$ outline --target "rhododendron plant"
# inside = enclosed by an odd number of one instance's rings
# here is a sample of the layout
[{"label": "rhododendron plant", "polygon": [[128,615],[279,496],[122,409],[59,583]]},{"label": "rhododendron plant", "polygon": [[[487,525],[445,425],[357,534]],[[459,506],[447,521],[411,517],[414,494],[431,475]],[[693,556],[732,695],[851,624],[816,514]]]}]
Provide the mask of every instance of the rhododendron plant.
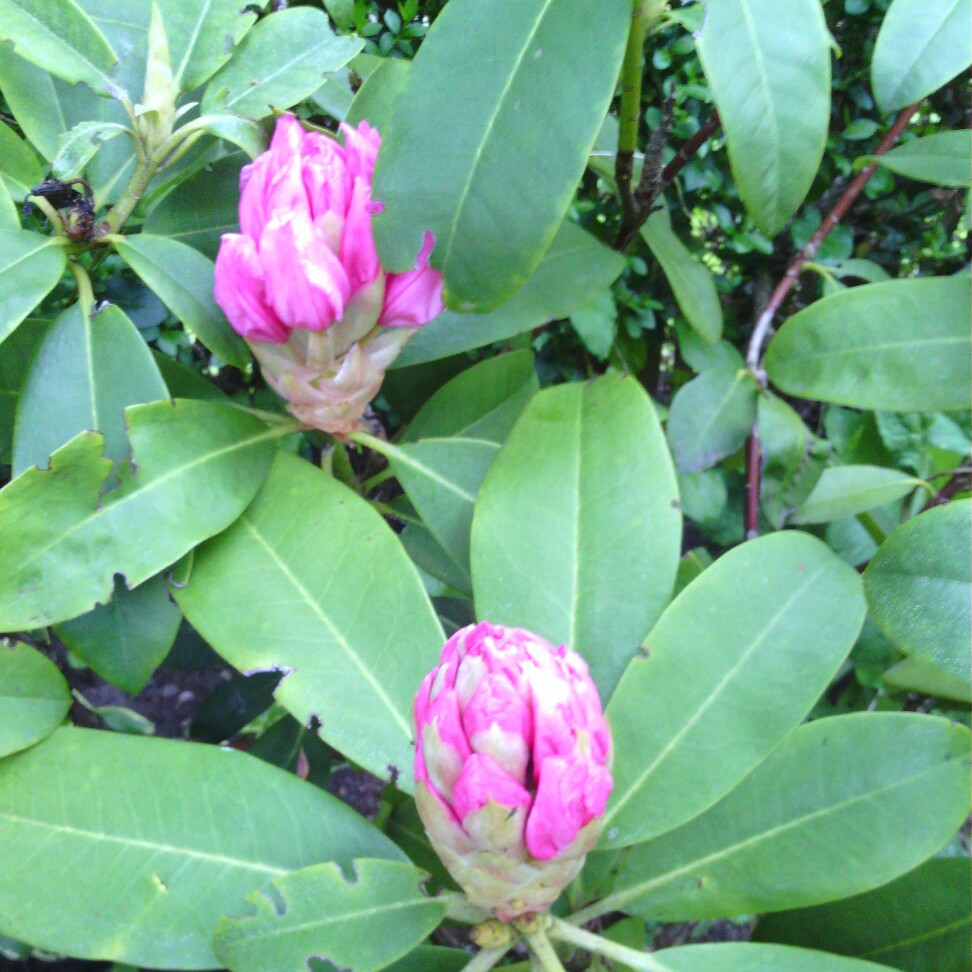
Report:
[{"label": "rhododendron plant", "polygon": [[224,234],[215,267],[215,297],[234,329],[248,341],[268,381],[288,403],[288,408],[303,424],[341,435],[352,430],[380,387],[385,371],[414,332],[442,311],[442,275],[427,263],[435,241],[428,232],[414,269],[400,274],[385,274],[377,257],[371,222],[381,205],[371,199],[372,176],[380,143],[379,133],[366,122],[340,127],[344,145],[328,134],[305,130],[293,115],[279,118],[269,149],[241,171],[240,233]]},{"label": "rhododendron plant", "polygon": [[613,784],[610,772],[611,738],[596,688],[583,659],[565,646],[555,647],[530,631],[483,623],[460,630],[443,647],[440,663],[424,680],[414,704],[417,743],[415,762],[418,809],[432,844],[470,900],[505,920],[547,908],[582,867],[585,855],[599,839],[602,815]]}]

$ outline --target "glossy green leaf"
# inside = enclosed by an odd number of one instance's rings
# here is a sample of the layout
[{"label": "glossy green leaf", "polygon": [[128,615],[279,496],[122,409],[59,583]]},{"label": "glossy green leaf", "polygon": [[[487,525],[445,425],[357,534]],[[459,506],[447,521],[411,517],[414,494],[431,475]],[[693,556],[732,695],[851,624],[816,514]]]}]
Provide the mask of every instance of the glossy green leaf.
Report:
[{"label": "glossy green leaf", "polygon": [[430,323],[424,326],[405,348],[395,364],[399,367],[431,361],[508,338],[543,324],[549,320],[567,317],[609,286],[624,270],[624,258],[573,223],[564,222],[535,272],[518,293],[498,310],[484,314],[459,314],[447,309]]},{"label": "glossy green leaf", "polygon": [[237,0],[198,0],[192,4],[180,0],[157,0],[161,14],[170,53],[173,82],[179,91],[191,91],[207,80],[231,57],[234,48],[257,19],[254,10],[241,5]]},{"label": "glossy green leaf", "polygon": [[106,680],[132,695],[138,695],[167,655],[174,642],[182,619],[181,612],[170,599],[165,577],[156,575],[130,591],[121,580],[116,580],[110,602],[74,619],[57,625],[55,631],[59,639],[89,667]]},{"label": "glossy green leaf", "polygon": [[51,322],[41,318],[29,318],[6,339],[0,352],[0,464],[11,465],[13,460],[13,437],[16,408],[31,361]]},{"label": "glossy green leaf", "polygon": [[130,452],[123,411],[129,406],[170,397],[149,350],[131,321],[117,306],[109,306],[89,318],[78,303],[64,310],[50,326],[32,361],[20,395],[14,436],[13,471],[15,477],[31,466],[46,468],[50,455],[82,431],[98,431],[104,435],[104,456],[118,463]]},{"label": "glossy green leaf", "polygon": [[[272,667],[288,672],[275,696],[303,725],[318,716],[321,737],[371,772],[386,777],[394,766],[400,786],[409,790],[412,771],[411,703],[420,681],[436,661],[444,638],[420,581],[393,532],[378,513],[344,485],[296,457],[281,453],[258,497],[231,529],[196,551],[188,586],[173,593],[191,623],[225,659],[242,671]],[[295,529],[295,510],[299,504],[299,528]]]},{"label": "glossy green leaf", "polygon": [[876,890],[827,905],[769,915],[759,922],[755,935],[758,940],[784,943],[807,948],[816,948],[873,961],[909,972],[965,972],[972,964],[970,937],[972,882],[969,858],[934,858],[900,878]]},{"label": "glossy green leaf", "polygon": [[499,450],[498,443],[483,439],[454,436],[449,438],[429,439],[407,444],[388,452],[391,467],[407,495],[431,533],[465,576],[469,575],[470,533],[476,499],[482,481]]},{"label": "glossy green leaf", "polygon": [[142,233],[116,242],[115,247],[123,259],[200,341],[223,360],[240,368],[245,367],[249,354],[244,341],[230,326],[213,298],[214,267],[212,262],[192,247],[173,239]]},{"label": "glossy green leaf", "polygon": [[700,261],[696,260],[672,230],[670,216],[666,208],[662,208],[652,214],[640,231],[643,238],[668,279],[678,305],[691,327],[709,345],[718,342],[722,334],[723,316],[712,274]]},{"label": "glossy green leaf", "polygon": [[967,130],[957,131],[945,131],[910,141],[881,156],[870,157],[873,161],[898,174],[917,181],[957,188],[968,188],[972,169],[972,134]]},{"label": "glossy green leaf", "polygon": [[921,480],[895,469],[862,465],[842,465],[825,469],[808,497],[789,519],[792,524],[809,524],[826,523],[871,510],[908,495],[923,484]]},{"label": "glossy green leaf", "polygon": [[[22,201],[31,188],[39,184],[43,178],[43,172],[37,157],[29,146],[7,125],[0,121],[0,177],[13,200]],[[19,228],[19,223],[10,229]]]},{"label": "glossy green leaf", "polygon": [[410,68],[400,98],[409,112],[396,114],[384,136],[374,180],[374,197],[385,204],[375,223],[376,242],[384,266],[399,273],[412,267],[427,229],[437,237],[431,263],[444,271],[446,305],[456,310],[488,312],[513,296],[535,270],[562,222],[615,89],[630,20],[630,5],[624,0],[601,0],[594,21],[584,0],[501,0],[487,5],[475,0],[453,0],[437,17]]},{"label": "glossy green leaf", "polygon": [[72,700],[68,685],[56,665],[34,648],[19,642],[7,643],[0,640],[0,758],[35,744],[50,734],[60,725],[70,708]]},{"label": "glossy green leaf", "polygon": [[110,94],[114,86],[107,75],[118,58],[105,37],[94,23],[73,0],[44,0],[43,4],[30,0],[0,0],[0,41],[11,41],[18,54],[54,75],[71,83],[84,82],[100,95]]},{"label": "glossy green leaf", "polygon": [[765,361],[770,380],[788,394],[861,408],[894,411],[944,411],[968,408],[968,392],[972,378],[972,344],[968,324],[970,316],[969,274],[959,274],[950,277],[898,280],[852,288],[816,302],[788,320],[770,342]]},{"label": "glossy green leaf", "polygon": [[389,128],[398,99],[403,89],[411,61],[395,58],[383,58],[376,69],[367,77],[355,96],[349,108],[346,121],[350,124],[356,125],[363,120],[367,121],[381,132],[385,132]]},{"label": "glossy green leaf", "polygon": [[347,878],[336,864],[324,863],[280,877],[267,889],[248,896],[254,914],[220,919],[214,938],[214,951],[231,972],[306,972],[318,959],[338,968],[351,968],[358,972],[376,972],[418,945],[442,921],[446,907],[420,889],[426,875],[408,862],[364,859],[355,861]]},{"label": "glossy green leaf", "polygon": [[577,383],[549,388],[532,397],[482,484],[474,517],[472,537],[472,564],[477,616],[493,622],[527,627],[556,644],[565,643],[585,657],[605,700],[669,598],[678,566],[681,525],[674,472],[654,407],[635,378],[610,375],[585,384]]},{"label": "glossy green leaf", "polygon": [[719,365],[704,372],[678,390],[672,402],[667,428],[668,439],[678,467],[682,472],[694,472],[709,468],[741,447],[756,421],[759,386],[751,372],[729,365]]},{"label": "glossy green leaf", "polygon": [[[240,911],[248,894],[291,872],[329,859],[347,867],[355,857],[403,858],[400,851],[361,816],[323,790],[241,752],[204,745],[66,727],[31,749],[0,762],[0,932],[42,948],[82,958],[104,959],[157,968],[206,969],[220,965],[212,951],[212,933],[222,913]],[[85,880],[79,886],[77,868],[83,860]]]},{"label": "glossy green leaf", "polygon": [[31,468],[0,490],[0,546],[4,551],[4,572],[0,577],[0,631],[31,629],[73,618],[109,600],[115,574],[122,574],[130,587],[136,586],[180,558],[202,540],[222,530],[237,518],[257,491],[268,470],[280,432],[238,409],[210,402],[179,400],[132,406],[125,412],[134,458],[118,468],[119,488],[102,493],[113,464],[103,456],[103,438],[99,433],[84,432],[52,455],[50,471]]},{"label": "glossy green leaf", "polygon": [[969,653],[969,632],[972,628],[972,574],[969,561],[969,550],[972,543],[972,505],[969,500],[959,500],[924,512],[896,529],[880,548],[865,572],[865,584],[871,612],[879,626],[899,650],[932,663],[966,683],[972,678]]},{"label": "glossy green leaf", "polygon": [[[156,237],[166,237],[189,245],[215,260],[222,234],[239,231],[238,208],[240,198],[239,183],[240,169],[247,159],[238,153],[220,159],[181,182],[148,214],[143,225],[143,231]],[[200,206],[201,198],[207,202]]]},{"label": "glossy green leaf", "polygon": [[798,725],[827,686],[853,646],[864,619],[865,605],[859,577],[815,538],[795,531],[770,535],[735,548],[707,568],[666,610],[645,642],[644,653],[631,662],[607,708],[615,745],[614,791],[605,815],[604,846],[622,847],[672,829],[712,805],[764,759],[788,732]]},{"label": "glossy green leaf", "polygon": [[972,686],[968,680],[958,678],[930,662],[917,657],[907,657],[884,672],[881,679],[891,690],[909,692],[955,700],[968,704],[972,703]]},{"label": "glossy green leaf", "polygon": [[969,66],[972,61],[972,42],[967,28],[972,17],[972,4],[967,0],[894,0],[887,12],[877,39],[871,66],[871,78],[876,100],[883,111],[900,109],[931,94]]},{"label": "glossy green leaf", "polygon": [[666,949],[662,955],[651,957],[660,964],[658,972],[760,972],[883,972],[885,966],[829,954],[777,945],[742,942],[723,942],[716,944],[699,944]]},{"label": "glossy green leaf", "polygon": [[63,249],[54,239],[30,231],[18,230],[0,231],[0,343],[4,340],[56,285],[66,269],[66,260]]},{"label": "glossy green leaf", "polygon": [[435,392],[410,422],[403,437],[403,441],[456,436],[502,443],[526,404],[539,387],[532,351],[520,350],[485,359],[462,372]]},{"label": "glossy green leaf", "polygon": [[725,131],[733,176],[743,202],[759,228],[770,237],[778,233],[807,196],[824,152],[830,118],[830,38],[819,0],[789,0],[785,17],[780,17],[777,0],[707,0],[704,26],[695,43]]},{"label": "glossy green leaf", "polygon": [[682,920],[783,910],[828,902],[873,889],[914,868],[946,843],[969,812],[969,729],[942,718],[908,713],[860,713],[821,719],[797,728],[737,787],[701,816],[630,851],[611,892],[595,906],[598,914],[619,910],[660,920]]},{"label": "glossy green leaf", "polygon": [[101,144],[127,131],[125,124],[108,121],[85,121],[79,123],[59,137],[57,154],[53,160],[51,168],[53,177],[64,180],[82,175],[87,164],[95,156]]},{"label": "glossy green leaf", "polygon": [[327,17],[321,10],[307,7],[280,10],[260,21],[242,40],[230,61],[210,81],[202,100],[201,114],[228,113],[259,120],[271,114],[271,108],[286,109],[314,93],[328,74],[342,67],[363,48],[363,40],[353,36],[337,36],[331,28]]}]

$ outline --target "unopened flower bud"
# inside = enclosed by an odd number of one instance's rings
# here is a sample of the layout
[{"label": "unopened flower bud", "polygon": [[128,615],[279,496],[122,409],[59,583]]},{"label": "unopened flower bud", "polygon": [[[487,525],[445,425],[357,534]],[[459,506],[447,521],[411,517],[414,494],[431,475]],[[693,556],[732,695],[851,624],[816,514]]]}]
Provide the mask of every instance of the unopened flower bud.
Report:
[{"label": "unopened flower bud", "polygon": [[564,646],[557,648],[526,630],[483,623],[460,630],[443,647],[440,663],[424,680],[414,703],[417,744],[415,766],[417,808],[433,846],[472,904],[490,910],[503,921],[546,909],[582,868],[585,855],[598,842],[602,815],[613,784],[610,772],[611,738],[598,695],[584,660]]},{"label": "unopened flower bud", "polygon": [[159,149],[169,138],[173,131],[177,93],[172,73],[167,39],[158,5],[153,0],[147,38],[147,52],[145,82],[141,103],[137,106],[138,116],[137,122],[138,132],[150,154]]}]

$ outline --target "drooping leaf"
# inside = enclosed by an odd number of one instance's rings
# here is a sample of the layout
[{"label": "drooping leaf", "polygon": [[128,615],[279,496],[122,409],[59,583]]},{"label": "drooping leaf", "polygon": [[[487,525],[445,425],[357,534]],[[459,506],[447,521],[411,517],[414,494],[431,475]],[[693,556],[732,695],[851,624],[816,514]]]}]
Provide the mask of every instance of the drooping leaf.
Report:
[{"label": "drooping leaf", "polygon": [[315,958],[338,968],[352,968],[357,972],[376,972],[418,945],[442,921],[446,906],[421,890],[424,873],[408,862],[373,859],[356,860],[347,878],[335,863],[322,863],[278,878],[268,890],[256,892],[246,899],[254,914],[220,919],[214,937],[214,952],[234,972],[265,972],[269,969],[290,972],[306,972]]},{"label": "drooping leaf", "polygon": [[573,223],[566,221],[562,225],[535,272],[514,297],[496,311],[483,314],[460,314],[447,310],[421,329],[405,348],[395,364],[399,367],[435,360],[508,338],[543,324],[549,320],[567,317],[611,284],[624,268],[624,258]]},{"label": "drooping leaf", "polygon": [[950,277],[898,280],[852,288],[816,302],[788,320],[770,342],[764,364],[771,381],[788,394],[861,408],[901,412],[967,409],[972,372],[972,342],[968,326],[970,314],[969,275],[959,274]]},{"label": "drooping leaf", "polygon": [[859,578],[820,542],[806,534],[791,532],[770,535],[733,549],[707,568],[666,610],[645,642],[644,655],[632,660],[607,709],[615,743],[614,791],[605,816],[604,847],[619,847],[647,839],[685,822],[724,795],[760,762],[807,714],[852,648],[864,619],[865,605]]},{"label": "drooping leaf", "polygon": [[82,121],[59,137],[57,153],[52,162],[51,168],[53,177],[64,180],[82,175],[86,165],[95,156],[101,144],[127,131],[126,126],[114,121]]},{"label": "drooping leaf", "polygon": [[958,131],[945,131],[910,141],[881,156],[870,157],[877,163],[895,173],[918,181],[958,188],[968,188],[972,169],[972,134],[968,130]]},{"label": "drooping leaf", "polygon": [[266,117],[273,108],[286,109],[312,94],[320,85],[327,74],[344,66],[363,46],[363,40],[352,36],[339,36],[334,33],[323,10],[306,7],[298,7],[275,12],[262,20],[246,34],[230,61],[215,74],[205,92],[200,109],[202,114],[230,113],[256,120]]},{"label": "drooping leaf", "polygon": [[240,368],[245,367],[249,354],[244,341],[230,326],[213,298],[214,267],[212,262],[192,247],[173,239],[142,233],[116,242],[115,247],[121,257],[202,343],[225,361]]},{"label": "drooping leaf", "polygon": [[102,32],[73,0],[44,0],[43,4],[28,0],[0,0],[0,41],[10,41],[19,55],[54,75],[73,84],[84,82],[100,95],[107,95],[114,87],[108,75],[118,58]]},{"label": "drooping leaf", "polygon": [[755,935],[758,940],[819,949],[869,960],[910,972],[963,972],[972,965],[970,945],[972,882],[968,857],[932,859],[896,880],[873,891],[826,905],[768,915],[759,922]]},{"label": "drooping leaf", "polygon": [[133,695],[138,695],[167,655],[175,640],[182,618],[180,610],[171,602],[165,577],[160,574],[129,590],[121,580],[116,580],[110,603],[96,607],[90,612],[55,626],[55,632],[60,640],[89,667],[106,680]]},{"label": "drooping leaf", "polygon": [[231,57],[234,48],[256,20],[255,12],[234,0],[204,0],[194,3],[186,3],[181,0],[157,0],[161,14],[170,53],[173,81],[179,91],[191,91],[207,80]]},{"label": "drooping leaf", "polygon": [[826,523],[871,510],[908,495],[923,484],[921,480],[895,469],[862,465],[841,465],[825,469],[808,497],[792,515],[789,521],[795,524],[807,524]]},{"label": "drooping leaf", "polygon": [[[549,247],[563,219],[616,86],[630,19],[630,6],[623,0],[603,0],[593,21],[583,0],[503,0],[486,6],[476,0],[453,0],[437,18],[409,70],[400,98],[410,109],[394,116],[385,136],[375,175],[374,197],[385,205],[375,222],[376,243],[384,265],[397,273],[412,267],[427,229],[436,235],[432,263],[444,271],[446,302],[451,309],[484,312],[498,307],[525,283]],[[543,138],[523,135],[542,130]]]},{"label": "drooping leaf", "polygon": [[715,344],[721,338],[723,322],[722,310],[711,273],[701,262],[697,261],[671,229],[670,215],[665,207],[653,213],[641,229],[641,234],[655,258],[659,262],[672,289],[679,307],[692,328],[709,345]]},{"label": "drooping leaf", "polygon": [[130,450],[123,413],[127,407],[170,397],[149,350],[130,320],[117,306],[109,306],[89,318],[79,303],[66,308],[52,323],[38,349],[24,381],[17,410],[13,456],[13,472],[16,477],[33,465],[45,469],[51,454],[84,430],[103,433],[105,456],[116,463],[126,457]]},{"label": "drooping leaf", "polygon": [[[103,438],[99,433],[84,432],[52,455],[50,471],[31,468],[0,490],[0,547],[4,552],[4,571],[0,578],[0,631],[31,629],[73,618],[109,600],[115,574],[122,574],[129,586],[135,587],[235,520],[262,484],[275,450],[273,440],[281,435],[242,410],[210,402],[179,400],[130,407],[125,413],[134,457],[117,470],[122,485],[109,492],[101,493],[113,463],[103,456]],[[145,524],[162,524],[152,530]]]},{"label": "drooping leaf", "polygon": [[791,0],[782,19],[775,0],[707,0],[703,29],[696,39],[696,46],[725,130],[733,176],[747,210],[762,231],[770,236],[777,234],[806,197],[824,152],[830,117],[830,38],[819,0]]},{"label": "drooping leaf", "polygon": [[4,340],[56,285],[66,269],[66,259],[63,248],[57,244],[56,239],[25,230],[0,230],[0,343]]},{"label": "drooping leaf", "polygon": [[682,472],[695,472],[709,468],[741,447],[756,421],[759,386],[751,372],[729,365],[719,365],[704,372],[681,388],[673,398],[666,433],[678,467]]},{"label": "drooping leaf", "polygon": [[[43,173],[39,162],[33,150],[7,125],[0,121],[0,177],[13,200],[22,201],[31,188],[39,184],[43,178]],[[9,228],[19,229],[19,224]]]},{"label": "drooping leaf", "polygon": [[871,67],[871,76],[875,97],[881,109],[886,112],[900,109],[931,94],[969,66],[972,61],[972,45],[967,28],[972,11],[969,0],[893,0],[880,29],[874,51]]},{"label": "drooping leaf", "polygon": [[[0,932],[42,948],[80,958],[102,959],[158,968],[205,969],[220,965],[212,950],[212,933],[221,914],[240,911],[248,894],[291,872],[329,859],[347,867],[355,857],[403,858],[399,850],[359,814],[324,791],[246,754],[204,745],[66,727],[31,749],[0,762]],[[85,880],[79,885],[76,868],[65,865],[84,860]]]},{"label": "drooping leaf", "polygon": [[972,623],[972,575],[968,554],[972,536],[972,505],[967,499],[957,501],[928,510],[897,528],[881,546],[865,573],[865,584],[871,612],[880,627],[899,650],[934,664],[967,684],[972,677],[968,639]]},{"label": "drooping leaf", "polygon": [[674,473],[654,407],[637,380],[610,375],[586,384],[577,383],[549,388],[535,395],[521,416],[483,482],[475,512],[472,536],[472,567],[478,617],[494,622],[527,627],[556,644],[565,643],[585,657],[605,699],[668,600],[677,569],[681,524]]},{"label": "drooping leaf", "polygon": [[611,892],[595,906],[598,914],[618,910],[662,920],[681,920],[782,910],[828,902],[873,889],[914,868],[943,846],[966,817],[969,807],[969,730],[943,718],[907,713],[859,713],[816,720],[795,730],[746,779],[707,812],[680,827],[632,849]]},{"label": "drooping leaf", "polygon": [[66,681],[56,665],[34,648],[20,642],[6,643],[0,640],[0,758],[38,743],[60,725],[71,705],[71,695]]},{"label": "drooping leaf", "polygon": [[[412,771],[411,704],[422,678],[435,663],[444,638],[420,581],[394,535],[381,516],[345,486],[296,457],[280,453],[259,496],[232,528],[197,550],[188,586],[173,593],[189,620],[223,657],[242,671],[272,667],[288,672],[275,696],[303,725],[318,716],[321,737],[376,775],[398,774],[398,786],[409,790]],[[295,504],[299,504],[299,529],[295,529]]]}]

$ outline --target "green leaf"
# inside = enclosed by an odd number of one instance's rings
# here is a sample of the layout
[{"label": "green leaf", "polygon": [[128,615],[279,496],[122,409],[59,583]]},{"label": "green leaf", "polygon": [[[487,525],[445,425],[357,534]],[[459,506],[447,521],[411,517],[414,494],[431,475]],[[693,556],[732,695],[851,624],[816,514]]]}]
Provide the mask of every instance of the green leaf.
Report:
[{"label": "green leaf", "polygon": [[102,435],[85,431],[52,455],[50,471],[31,468],[0,490],[0,546],[4,551],[4,572],[0,577],[0,631],[31,629],[73,618],[108,600],[118,572],[132,588],[174,562],[203,539],[222,530],[236,519],[257,491],[268,470],[280,433],[238,409],[210,402],[179,400],[132,406],[125,412],[134,458],[117,469],[122,485],[109,492],[102,492],[113,463],[102,455]]},{"label": "green leaf", "polygon": [[252,9],[241,5],[237,0],[204,0],[194,3],[186,3],[181,0],[157,0],[161,14],[170,53],[173,81],[178,91],[191,91],[210,78],[233,55],[233,50],[255,21],[256,15]]},{"label": "green leaf", "polygon": [[927,96],[969,67],[972,57],[972,42],[967,29],[972,12],[969,0],[894,0],[883,21],[876,44],[871,65],[871,79],[876,101],[884,112],[900,109]]},{"label": "green leaf", "polygon": [[[30,147],[6,124],[0,121],[0,177],[11,197],[18,202],[23,200],[32,187],[39,185],[43,178],[43,172],[36,156]],[[19,229],[19,219],[15,225],[10,229]]]},{"label": "green leaf", "polygon": [[149,350],[131,321],[117,306],[109,306],[89,318],[78,303],[61,312],[47,332],[30,365],[18,402],[13,454],[13,475],[19,475],[31,466],[46,468],[50,455],[82,431],[98,431],[104,435],[104,456],[117,463],[130,453],[123,412],[129,406],[170,397]]},{"label": "green leaf", "polygon": [[377,68],[367,77],[355,96],[349,108],[346,119],[349,124],[356,125],[362,120],[366,120],[381,132],[385,132],[390,126],[394,111],[408,75],[409,61],[396,58],[382,58]]},{"label": "green leaf", "polygon": [[[598,914],[619,910],[660,920],[684,920],[782,910],[822,903],[873,889],[910,870],[943,846],[963,821],[969,809],[969,729],[942,718],[905,713],[860,713],[821,719],[797,728],[737,787],[705,813],[677,829],[638,846],[629,853],[612,891],[595,906]],[[749,704],[755,722],[762,716]]]},{"label": "green leaf", "polygon": [[707,370],[679,389],[672,402],[667,427],[667,434],[678,468],[684,472],[694,472],[709,468],[741,447],[756,421],[759,384],[750,372],[730,365],[720,365]]},{"label": "green leaf", "polygon": [[182,364],[167,355],[152,349],[152,355],[172,398],[189,398],[226,403],[227,397],[217,385],[203,377],[200,373]]},{"label": "green leaf", "polygon": [[422,946],[399,961],[394,963],[387,968],[386,972],[461,972],[466,966],[470,958],[469,953],[460,949],[453,949],[435,946]]},{"label": "green leaf", "polygon": [[0,640],[0,756],[5,756],[34,745],[54,731],[61,723],[70,708],[72,700],[68,685],[57,666],[35,649],[19,642],[7,643]]},{"label": "green leaf", "polygon": [[83,121],[59,136],[57,153],[52,162],[52,174],[55,178],[64,180],[81,175],[89,161],[95,156],[101,144],[129,130],[123,124],[107,121]]},{"label": "green leaf", "polygon": [[246,152],[251,160],[265,150],[267,141],[260,126],[255,122],[230,114],[213,114],[200,117],[196,123],[203,129],[213,135],[231,143]]},{"label": "green leaf", "polygon": [[[143,225],[144,232],[155,237],[165,237],[191,246],[212,259],[216,257],[222,233],[238,232],[239,179],[241,166],[246,161],[239,153],[220,159],[181,182],[147,216]],[[204,206],[199,205],[202,198],[207,202]]]},{"label": "green leaf", "polygon": [[679,350],[686,364],[697,373],[722,365],[730,365],[738,370],[744,366],[743,358],[739,351],[730,343],[724,340],[718,342],[714,345],[709,345],[692,329],[683,321],[676,321],[676,330]]},{"label": "green leaf", "polygon": [[[444,272],[446,305],[455,310],[484,312],[498,307],[524,285],[552,242],[568,208],[615,89],[630,21],[630,5],[624,0],[602,0],[593,22],[585,0],[501,0],[487,5],[475,0],[453,0],[437,17],[410,68],[400,98],[409,111],[395,115],[384,137],[374,180],[374,197],[385,205],[375,222],[376,243],[383,265],[395,273],[411,269],[427,229],[436,236],[431,262]],[[523,135],[528,132],[543,132],[543,138]]]},{"label": "green leaf", "polygon": [[888,169],[907,178],[938,185],[959,188],[969,188],[972,165],[972,134],[967,130],[941,132],[922,138],[912,140],[883,155],[868,157],[868,161],[875,162]]},{"label": "green leaf", "polygon": [[571,315],[571,323],[587,350],[602,361],[607,359],[613,346],[617,330],[617,310],[613,294],[610,290],[605,290]]},{"label": "green leaf", "polygon": [[609,375],[590,382],[557,386],[539,392],[526,407],[486,477],[479,494],[472,530],[472,564],[477,616],[492,622],[527,627],[556,644],[564,643],[585,657],[605,700],[670,596],[678,563],[681,525],[675,476],[654,407],[636,379]]},{"label": "green leaf", "polygon": [[808,497],[789,519],[792,524],[809,524],[826,523],[871,510],[908,495],[924,484],[920,480],[894,469],[863,465],[842,465],[825,469]]},{"label": "green leaf", "polygon": [[[3,933],[49,951],[160,968],[207,969],[220,965],[212,951],[212,933],[222,913],[240,911],[248,894],[295,870],[328,860],[347,867],[355,857],[403,858],[401,852],[360,815],[324,791],[243,753],[204,745],[66,727],[31,749],[0,762],[0,925]],[[65,865],[83,861],[85,880],[79,886],[76,868]]]},{"label": "green leaf", "polygon": [[42,236],[34,232],[18,230],[0,231],[0,343],[4,340],[56,285],[66,269],[66,258],[63,249],[54,238]]},{"label": "green leaf", "polygon": [[807,714],[852,648],[864,619],[865,605],[859,578],[820,542],[806,534],[791,532],[770,535],[735,548],[706,569],[666,610],[647,639],[643,654],[630,663],[608,707],[616,754],[613,769],[615,788],[605,816],[604,845],[621,847],[672,829],[712,805],[756,766]]},{"label": "green leaf", "polygon": [[890,668],[882,676],[882,681],[893,690],[910,692],[960,701],[966,704],[972,703],[972,689],[968,680],[957,678],[932,663],[917,657],[908,657]]},{"label": "green leaf", "polygon": [[264,18],[246,34],[232,58],[210,81],[202,100],[201,113],[230,113],[257,120],[271,114],[271,108],[286,109],[308,97],[318,89],[326,75],[344,66],[362,49],[364,41],[353,36],[338,37],[331,28],[326,15],[319,9],[303,7],[282,10]]},{"label": "green leaf", "polygon": [[611,284],[624,269],[624,258],[569,221],[563,223],[537,269],[518,293],[498,310],[485,314],[461,314],[447,310],[421,329],[405,348],[395,364],[400,367],[431,361],[506,339],[555,319],[568,317]]},{"label": "green leaf", "polygon": [[972,624],[972,575],[968,554],[972,536],[972,504],[967,500],[958,500],[924,512],[896,529],[880,548],[865,572],[865,584],[871,611],[876,622],[899,650],[934,664],[967,684],[972,676],[968,647],[968,634]]},{"label": "green leaf", "polygon": [[472,598],[471,583],[468,573],[462,570],[434,538],[428,528],[418,522],[409,522],[401,533],[400,539],[410,559],[421,571],[471,600]]},{"label": "green leaf", "polygon": [[252,915],[222,918],[216,928],[213,947],[220,960],[235,972],[265,972],[269,969],[290,972],[306,972],[315,959],[339,967],[353,968],[357,972],[376,972],[414,948],[443,920],[446,906],[421,890],[424,873],[405,861],[355,860],[349,878],[333,863],[320,864],[287,875],[274,881],[269,889],[251,894],[246,901],[255,909]]},{"label": "green leaf", "polygon": [[6,339],[0,352],[0,464],[11,465],[13,457],[13,439],[15,414],[20,394],[29,369],[30,363],[51,322],[45,319],[30,318]]},{"label": "green leaf", "polygon": [[84,82],[100,95],[112,93],[115,87],[107,75],[118,58],[108,41],[88,15],[72,0],[44,0],[43,4],[30,0],[0,0],[0,41],[10,41],[19,55],[54,75],[73,84]]},{"label": "green leaf", "polygon": [[668,279],[678,305],[691,327],[707,344],[712,345],[719,341],[723,326],[723,314],[712,275],[701,262],[696,260],[672,230],[668,208],[662,208],[652,214],[640,231],[643,238]]},{"label": "green leaf", "polygon": [[422,407],[408,426],[403,437],[405,442],[428,438],[443,438],[454,436],[491,441],[501,445],[526,404],[539,387],[532,351],[520,350],[485,359],[462,372],[435,392]]},{"label": "green leaf", "polygon": [[17,230],[21,229],[20,216],[4,180],[0,177],[0,231]]},{"label": "green leaf", "polygon": [[664,966],[664,972],[785,972],[882,972],[886,972],[886,966],[817,952],[777,945],[740,942],[724,942],[716,944],[700,944],[666,949],[663,962],[659,959],[659,964]]},{"label": "green leaf", "polygon": [[949,277],[897,280],[852,288],[814,303],[788,320],[770,342],[764,363],[771,382],[790,395],[868,409],[923,412],[968,409],[968,391],[972,377],[972,345],[968,325],[970,314],[969,275],[964,273]]},{"label": "green leaf", "polygon": [[[444,638],[417,574],[390,528],[376,511],[345,486],[296,457],[281,453],[258,497],[231,529],[196,551],[189,585],[173,594],[192,624],[226,660],[242,671],[272,667],[288,673],[275,696],[303,725],[318,716],[321,737],[371,772],[387,777],[393,766],[400,787],[410,790],[412,770],[411,702],[423,677],[435,663]],[[295,529],[295,503],[299,505],[299,529]]]},{"label": "green leaf", "polygon": [[245,367],[249,357],[245,342],[230,326],[213,298],[214,267],[212,262],[192,247],[173,239],[143,233],[116,241],[115,247],[120,256],[202,343],[226,362],[240,368]]},{"label": "green leaf", "polygon": [[782,19],[776,0],[707,0],[704,28],[696,38],[696,46],[725,131],[734,180],[747,210],[761,230],[771,237],[779,232],[807,195],[823,156],[830,119],[830,38],[819,0],[791,0]]},{"label": "green leaf", "polygon": [[933,969],[949,972],[962,972],[971,966],[970,935],[972,884],[969,859],[963,858],[932,859],[900,878],[876,890],[827,905],[766,916],[759,923],[755,932],[757,940],[779,942],[806,948],[816,948],[873,961],[911,972],[928,972]]},{"label": "green leaf", "polygon": [[130,591],[121,580],[116,580],[110,602],[84,615],[56,626],[55,632],[60,640],[89,667],[106,680],[132,695],[139,694],[172,647],[181,622],[181,612],[170,599],[165,577],[156,575]]}]

